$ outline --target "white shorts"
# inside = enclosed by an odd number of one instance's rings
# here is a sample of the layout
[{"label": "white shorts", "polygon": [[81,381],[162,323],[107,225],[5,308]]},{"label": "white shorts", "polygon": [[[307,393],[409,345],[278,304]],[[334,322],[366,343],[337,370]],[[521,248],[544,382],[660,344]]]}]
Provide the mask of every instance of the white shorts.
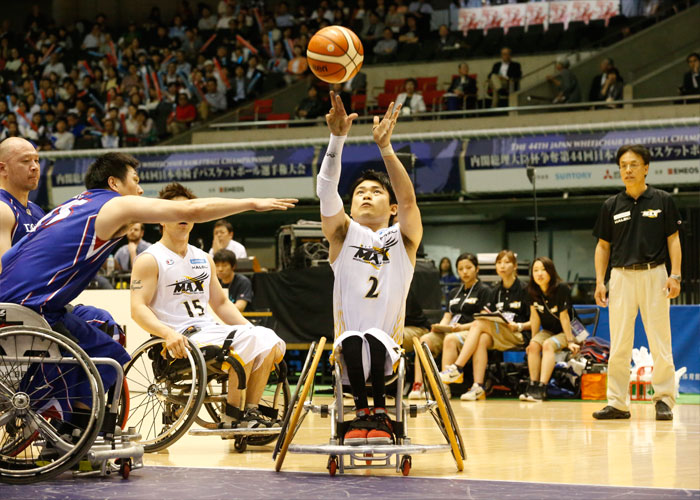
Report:
[{"label": "white shorts", "polygon": [[283,357],[286,349],[286,344],[273,330],[259,326],[254,326],[250,324],[233,326],[229,325],[221,325],[217,323],[213,323],[200,326],[201,330],[189,337],[199,348],[209,345],[222,346],[228,336],[232,331],[236,331],[232,344],[233,349],[245,365],[255,360],[252,370],[258,369],[264,358],[278,345],[280,352],[280,359],[274,360],[278,362]]},{"label": "white shorts", "polygon": [[349,337],[354,336],[361,337],[363,341],[362,356],[362,362],[365,380],[369,380],[370,370],[370,354],[369,343],[366,337],[370,335],[382,342],[386,349],[387,354],[385,361],[385,375],[391,375],[397,362],[399,361],[401,355],[402,349],[390,336],[380,329],[372,328],[364,332],[354,331],[346,331],[334,341],[333,355],[335,362],[340,363],[342,384],[349,385],[346,365],[342,353],[342,348],[338,349],[341,343]]}]

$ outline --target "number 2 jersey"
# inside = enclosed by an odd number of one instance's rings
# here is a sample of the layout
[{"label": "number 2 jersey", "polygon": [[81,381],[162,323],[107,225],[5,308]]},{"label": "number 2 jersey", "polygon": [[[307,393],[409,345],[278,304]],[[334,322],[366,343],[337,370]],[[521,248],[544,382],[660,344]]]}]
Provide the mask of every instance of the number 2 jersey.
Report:
[{"label": "number 2 jersey", "polygon": [[332,265],[335,277],[333,302],[335,333],[336,339],[346,331],[364,332],[372,328],[378,328],[387,334],[400,346],[402,346],[406,299],[413,276],[414,267],[406,251],[398,223],[376,232],[351,220],[341,251]]},{"label": "number 2 jersey", "polygon": [[59,206],[47,214],[37,223],[34,231],[29,233],[3,255],[0,277],[0,302],[9,302],[23,305],[43,313],[59,312],[82,292],[94,277],[121,237],[103,241],[96,236],[95,225],[97,215],[105,203],[120,195],[110,190],[98,189],[84,192]]},{"label": "number 2 jersey", "polygon": [[202,327],[215,323],[214,319],[209,315],[207,307],[210,294],[210,284],[212,272],[207,253],[189,244],[185,258],[164,246],[161,242],[156,242],[140,254],[151,254],[155,259],[158,266],[158,280],[155,293],[149,306],[160,321],[179,333],[190,326]]}]

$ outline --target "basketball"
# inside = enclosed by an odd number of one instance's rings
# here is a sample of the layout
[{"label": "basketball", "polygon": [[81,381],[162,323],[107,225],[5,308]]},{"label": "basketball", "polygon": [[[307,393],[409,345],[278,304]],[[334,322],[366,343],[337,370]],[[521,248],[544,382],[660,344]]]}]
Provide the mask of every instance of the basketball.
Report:
[{"label": "basketball", "polygon": [[364,56],[362,44],[354,32],[341,26],[328,26],[316,32],[309,42],[307,50],[307,61],[313,73],[320,79],[329,83],[342,83],[353,77],[361,68]]}]

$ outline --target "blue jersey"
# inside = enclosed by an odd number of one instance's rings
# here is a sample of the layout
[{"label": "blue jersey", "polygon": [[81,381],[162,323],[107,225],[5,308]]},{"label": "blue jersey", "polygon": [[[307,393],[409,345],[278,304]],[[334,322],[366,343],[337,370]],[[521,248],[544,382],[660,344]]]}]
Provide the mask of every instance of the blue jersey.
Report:
[{"label": "blue jersey", "polygon": [[11,238],[11,244],[14,245],[23,237],[34,230],[36,224],[45,214],[41,208],[33,202],[29,201],[26,207],[11,194],[3,189],[0,189],[0,201],[8,205],[15,215],[15,224],[12,229]]},{"label": "blue jersey", "polygon": [[58,312],[83,291],[94,277],[121,237],[105,241],[99,239],[95,232],[95,224],[98,213],[105,203],[120,195],[114,191],[98,189],[84,192],[55,208],[38,222],[34,232],[14,246],[3,256],[0,277],[0,302],[9,302],[24,305],[42,313]]}]

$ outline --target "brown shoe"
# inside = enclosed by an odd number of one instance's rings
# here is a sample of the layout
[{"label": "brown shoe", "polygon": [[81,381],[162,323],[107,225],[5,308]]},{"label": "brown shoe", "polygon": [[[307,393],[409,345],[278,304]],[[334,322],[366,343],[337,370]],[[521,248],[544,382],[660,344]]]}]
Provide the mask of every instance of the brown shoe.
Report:
[{"label": "brown shoe", "polygon": [[608,405],[601,410],[597,411],[592,414],[594,418],[599,420],[610,419],[629,419],[631,415],[629,411],[624,411],[620,410]]}]

